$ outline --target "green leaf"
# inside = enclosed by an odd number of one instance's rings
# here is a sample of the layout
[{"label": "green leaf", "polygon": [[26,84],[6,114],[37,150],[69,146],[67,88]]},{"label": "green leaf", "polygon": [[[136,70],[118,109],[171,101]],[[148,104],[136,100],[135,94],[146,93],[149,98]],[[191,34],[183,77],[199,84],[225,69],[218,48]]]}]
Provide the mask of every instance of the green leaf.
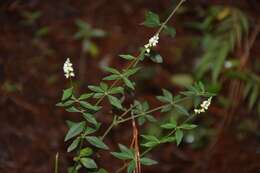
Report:
[{"label": "green leaf", "polygon": [[70,145],[67,150],[67,152],[71,152],[72,151],[79,145],[80,139],[81,138],[76,138]]},{"label": "green leaf", "polygon": [[135,67],[137,68],[132,68],[127,70],[127,71],[124,72],[124,76],[129,77],[136,73],[140,70],[140,67]]},{"label": "green leaf", "polygon": [[86,139],[89,143],[96,147],[101,149],[108,150],[109,148],[100,138],[93,136],[87,136]]},{"label": "green leaf", "polygon": [[100,110],[101,107],[100,106],[96,106],[92,105],[89,103],[85,101],[81,101],[79,102],[82,107],[90,110],[96,111]]},{"label": "green leaf", "polygon": [[157,121],[153,116],[149,115],[145,115],[145,118],[150,122],[156,122]]},{"label": "green leaf", "polygon": [[143,23],[144,26],[149,27],[156,27],[160,26],[160,19],[158,15],[157,14],[150,11],[147,11],[145,14],[145,21]]},{"label": "green leaf", "polygon": [[64,107],[68,107],[74,104],[75,101],[71,100],[66,100],[68,101],[61,102],[55,105],[57,106]]},{"label": "green leaf", "polygon": [[156,137],[152,135],[140,135],[145,139],[151,141],[156,141],[154,142],[160,143],[160,140]]},{"label": "green leaf", "polygon": [[89,85],[88,88],[92,91],[99,93],[103,93],[104,92],[99,86]]},{"label": "green leaf", "polygon": [[141,160],[141,164],[150,166],[151,165],[157,164],[159,162],[152,160],[153,159],[142,157],[144,158],[141,158],[140,162]]},{"label": "green leaf", "polygon": [[188,130],[189,130],[193,129],[197,127],[197,125],[193,124],[184,124],[178,127],[181,129]]},{"label": "green leaf", "polygon": [[65,137],[65,141],[67,141],[72,138],[76,136],[82,132],[84,130],[85,126],[85,122],[78,122],[80,123],[76,123],[71,126]]},{"label": "green leaf", "polygon": [[163,59],[161,55],[157,53],[154,54],[152,53],[151,52],[149,57],[153,62],[158,63],[163,63]]},{"label": "green leaf", "polygon": [[116,80],[121,78],[120,75],[114,74],[107,76],[102,79],[104,80]]},{"label": "green leaf", "polygon": [[95,93],[93,96],[93,98],[100,98],[104,96],[106,94],[102,93]]},{"label": "green leaf", "polygon": [[78,170],[76,168],[75,170],[73,166],[68,168],[68,173],[78,173]]},{"label": "green leaf", "polygon": [[113,74],[120,74],[120,73],[117,69],[109,67],[104,67],[104,69],[103,67],[104,71],[109,72]]},{"label": "green leaf", "polygon": [[102,169],[98,169],[100,170],[94,173],[108,173],[105,169],[101,168]]},{"label": "green leaf", "polygon": [[107,91],[108,89],[108,85],[106,83],[102,82],[100,83],[100,87],[103,91]]},{"label": "green leaf", "polygon": [[123,109],[122,104],[121,106],[121,101],[117,98],[111,95],[108,95],[109,102],[114,106],[119,109]]},{"label": "green leaf", "polygon": [[149,141],[143,144],[142,145],[142,146],[149,147],[153,147],[159,144],[160,144],[160,140],[156,137],[151,135],[140,135],[147,140]]},{"label": "green leaf", "polygon": [[217,56],[215,59],[214,66],[214,68],[212,68],[212,77],[214,82],[216,82],[218,77],[220,73],[224,63],[229,51],[229,48],[227,44],[221,43],[222,45],[221,49],[218,49]]},{"label": "green leaf", "polygon": [[125,146],[121,144],[119,144],[120,151],[124,153],[126,153],[132,158],[134,158],[135,154],[134,156],[134,152],[133,149],[128,148]]},{"label": "green leaf", "polygon": [[117,158],[121,160],[125,160],[134,159],[131,157],[133,156],[128,153],[120,152],[122,153],[116,152],[111,152],[112,155]]},{"label": "green leaf", "polygon": [[176,128],[176,124],[167,123],[160,126],[161,127],[165,129],[175,129]]},{"label": "green leaf", "polygon": [[178,129],[179,130],[176,130],[175,136],[176,138],[176,142],[178,146],[181,142],[183,138],[183,132],[182,131]]},{"label": "green leaf", "polygon": [[170,105],[165,105],[161,110],[161,112],[170,112],[168,111],[172,110],[172,106]]},{"label": "green leaf", "polygon": [[134,90],[134,86],[132,82],[128,79],[127,78],[123,78],[123,80],[127,87],[132,88],[130,89]]},{"label": "green leaf", "polygon": [[257,85],[256,84],[253,88],[253,90],[250,95],[249,100],[249,108],[252,109],[256,102],[259,94],[259,89]]},{"label": "green leaf", "polygon": [[93,150],[91,148],[87,147],[80,150],[80,157],[85,157],[89,156],[93,154]]},{"label": "green leaf", "polygon": [[156,98],[160,101],[164,103],[172,103],[173,101],[173,95],[171,94],[172,93],[165,89],[162,89],[163,93],[163,96],[157,96]]},{"label": "green leaf", "polygon": [[171,137],[166,136],[161,139],[161,143],[165,143],[172,142],[176,141],[176,137],[171,136]]},{"label": "green leaf", "polygon": [[66,120],[66,123],[69,128],[70,128],[78,122],[69,121],[71,120]]},{"label": "green leaf", "polygon": [[85,168],[93,169],[98,167],[97,166],[94,160],[90,158],[81,158],[80,161]]},{"label": "green leaf", "polygon": [[112,155],[117,158],[123,160],[131,160],[135,158],[134,152],[133,149],[128,148],[125,146],[121,144],[119,144],[119,148],[121,152],[111,152]]},{"label": "green leaf", "polygon": [[98,124],[94,116],[95,115],[93,115],[89,113],[84,112],[83,114],[82,114],[85,119],[89,122],[95,125],[97,125]]},{"label": "green leaf", "polygon": [[79,100],[82,100],[90,98],[92,95],[93,97],[93,93],[84,93],[86,94],[82,94],[79,98]]},{"label": "green leaf", "polygon": [[99,127],[97,125],[95,128],[87,127],[84,132],[85,135],[88,135],[93,133],[97,131]]},{"label": "green leaf", "polygon": [[127,169],[127,173],[132,173],[136,166],[136,164],[134,160],[132,160],[129,164]]},{"label": "green leaf", "polygon": [[72,96],[73,91],[73,87],[63,90],[63,95],[61,100],[64,101],[68,99]]},{"label": "green leaf", "polygon": [[183,107],[183,106],[175,104],[174,107],[176,108],[178,112],[183,114],[189,116],[189,114],[187,110],[185,110],[187,109]]},{"label": "green leaf", "polygon": [[131,55],[119,55],[119,57],[120,57],[127,60],[133,60],[137,58]]},{"label": "green leaf", "polygon": [[79,112],[81,111],[73,106],[72,106],[68,108],[66,108],[67,113],[68,112]]},{"label": "green leaf", "polygon": [[140,144],[145,147],[151,148],[158,145],[159,143],[154,141],[151,141],[147,142],[143,144]]},{"label": "green leaf", "polygon": [[172,37],[175,37],[176,36],[176,32],[175,28],[167,26],[164,28],[164,32]]},{"label": "green leaf", "polygon": [[110,89],[109,93],[112,94],[116,94],[120,93],[123,94],[124,92],[124,88],[122,87],[115,87],[111,89]]}]

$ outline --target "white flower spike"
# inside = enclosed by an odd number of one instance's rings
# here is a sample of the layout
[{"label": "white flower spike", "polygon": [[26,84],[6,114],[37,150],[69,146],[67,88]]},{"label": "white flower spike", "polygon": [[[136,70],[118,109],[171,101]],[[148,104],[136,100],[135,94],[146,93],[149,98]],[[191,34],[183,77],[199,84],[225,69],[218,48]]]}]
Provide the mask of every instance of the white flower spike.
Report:
[{"label": "white flower spike", "polygon": [[208,110],[209,107],[211,103],[212,97],[209,97],[208,99],[202,102],[199,109],[194,109],[195,114],[199,114],[205,112],[207,110]]},{"label": "white flower spike", "polygon": [[72,68],[72,63],[71,63],[69,58],[67,58],[64,64],[63,68],[64,74],[66,78],[74,77],[75,76],[73,66]]},{"label": "white flower spike", "polygon": [[159,35],[157,34],[155,35],[149,39],[149,40],[148,44],[144,45],[146,52],[147,53],[149,54],[152,47],[154,47],[158,44],[159,40]]}]

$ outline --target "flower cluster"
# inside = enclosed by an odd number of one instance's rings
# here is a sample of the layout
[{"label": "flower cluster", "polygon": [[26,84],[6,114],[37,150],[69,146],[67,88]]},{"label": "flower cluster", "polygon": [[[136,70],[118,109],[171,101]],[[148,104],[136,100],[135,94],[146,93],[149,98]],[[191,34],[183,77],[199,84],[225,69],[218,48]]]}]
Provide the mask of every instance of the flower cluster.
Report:
[{"label": "flower cluster", "polygon": [[153,47],[155,47],[158,43],[159,39],[159,35],[157,34],[155,35],[149,39],[148,45],[147,43],[145,46],[144,45],[146,52],[147,53],[149,54],[150,53],[150,49]]},{"label": "flower cluster", "polygon": [[64,64],[63,69],[64,73],[66,78],[74,77],[75,76],[74,71],[72,65],[72,63],[71,63],[69,58],[68,57]]},{"label": "flower cluster", "polygon": [[209,105],[210,107],[212,97],[209,97],[208,99],[202,102],[199,109],[194,109],[195,114],[199,114],[205,112],[207,109],[208,111]]}]

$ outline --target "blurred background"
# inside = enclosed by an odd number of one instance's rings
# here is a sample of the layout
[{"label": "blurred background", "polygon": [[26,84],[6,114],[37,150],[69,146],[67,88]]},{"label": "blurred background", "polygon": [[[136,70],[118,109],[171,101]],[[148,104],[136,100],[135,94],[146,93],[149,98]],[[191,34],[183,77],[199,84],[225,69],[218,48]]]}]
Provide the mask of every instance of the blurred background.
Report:
[{"label": "blurred background", "polygon": [[[1,0],[0,5],[0,91],[0,173],[42,173],[53,172],[55,153],[60,152],[60,172],[66,172],[66,168],[71,164],[72,155],[66,153],[67,144],[63,142],[67,127],[65,121],[69,119],[78,119],[75,115],[67,113],[54,105],[60,100],[62,89],[69,87],[69,82],[65,79],[62,68],[65,60],[68,56],[74,65],[76,77],[75,81],[78,92],[85,92],[88,84],[97,84],[105,74],[101,67],[110,66],[120,68],[126,64],[118,55],[128,53],[136,55],[140,46],[144,45],[156,30],[142,26],[146,10],[150,10],[158,14],[162,20],[166,18],[172,8],[176,6],[178,0],[76,0],[44,0]],[[173,27],[169,35],[161,34],[160,43],[156,49],[153,61],[163,63],[157,64],[149,60],[142,62],[143,72],[135,76],[137,83],[136,97],[148,100],[152,107],[159,104],[153,97],[161,93],[161,87],[177,93],[196,81],[202,81],[209,91],[215,92],[219,95],[214,98],[210,110],[195,120],[199,127],[195,130],[187,133],[183,142],[178,149],[174,144],[164,145],[154,150],[151,156],[161,164],[144,169],[143,172],[150,173],[212,173],[260,173],[260,135],[259,131],[260,111],[260,11],[260,0],[187,0],[168,25]],[[130,124],[115,128],[105,142],[114,150],[118,143],[129,143],[131,136]],[[104,154],[99,164],[111,172],[115,171],[122,163],[112,160],[108,154]],[[111,120],[111,116],[105,114],[109,107],[97,117],[107,127]],[[160,131],[155,125],[146,126],[145,131],[160,135]],[[162,115],[156,114],[156,118],[162,120],[169,116],[179,115],[173,112],[168,115]]]}]

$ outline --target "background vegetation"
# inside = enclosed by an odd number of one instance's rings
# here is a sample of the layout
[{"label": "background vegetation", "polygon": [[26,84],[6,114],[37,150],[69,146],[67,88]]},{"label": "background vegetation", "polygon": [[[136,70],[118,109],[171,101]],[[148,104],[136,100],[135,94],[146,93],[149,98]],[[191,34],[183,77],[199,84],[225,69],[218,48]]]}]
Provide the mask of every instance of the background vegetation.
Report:
[{"label": "background vegetation", "polygon": [[[79,118],[71,114],[66,113],[61,109],[54,106],[61,98],[61,90],[68,87],[69,83],[63,75],[62,67],[66,58],[70,57],[74,65],[76,76],[76,87],[79,92],[84,92],[88,84],[98,84],[100,80],[107,73],[101,69],[106,66],[121,67],[126,63],[117,55],[128,52],[135,55],[140,45],[144,45],[154,31],[141,25],[148,9],[165,19],[178,1],[154,0],[111,1],[107,0],[87,1],[81,0],[75,1],[43,1],[31,0],[25,1],[11,0],[0,3],[1,12],[0,65],[1,96],[0,101],[1,110],[0,123],[0,172],[25,172],[44,173],[53,171],[55,153],[60,152],[60,172],[65,172],[72,159],[72,155],[66,153],[68,145],[63,142],[67,127],[64,120]],[[259,156],[260,81],[259,36],[260,27],[259,18],[260,3],[256,0],[224,1],[187,0],[169,24],[175,28],[169,28],[170,37],[165,34],[160,37],[160,45],[154,53],[152,60],[162,64],[156,64],[151,61],[145,61],[142,65],[144,69],[135,78],[137,91],[136,96],[148,100],[151,106],[158,106],[154,96],[162,94],[160,88],[166,88],[173,93],[177,93],[200,79],[209,91],[219,93],[214,99],[210,110],[194,121],[201,126],[186,133],[184,140],[178,148],[173,144],[166,144],[153,151],[153,156],[160,164],[148,168],[144,168],[144,172],[224,172],[237,173],[241,172],[252,173],[260,171]],[[127,124],[113,129],[105,142],[116,151],[118,139],[125,144],[129,143],[132,133]],[[120,161],[113,160],[104,152],[102,156],[102,165],[112,172],[121,165]],[[108,127],[111,120],[111,116],[100,113],[97,118]],[[147,126],[146,132],[160,136],[162,132],[155,126]],[[164,123],[171,115],[182,118],[174,111],[167,116],[154,115]],[[110,109],[108,103],[105,112]],[[188,102],[186,107],[192,106]]]}]

